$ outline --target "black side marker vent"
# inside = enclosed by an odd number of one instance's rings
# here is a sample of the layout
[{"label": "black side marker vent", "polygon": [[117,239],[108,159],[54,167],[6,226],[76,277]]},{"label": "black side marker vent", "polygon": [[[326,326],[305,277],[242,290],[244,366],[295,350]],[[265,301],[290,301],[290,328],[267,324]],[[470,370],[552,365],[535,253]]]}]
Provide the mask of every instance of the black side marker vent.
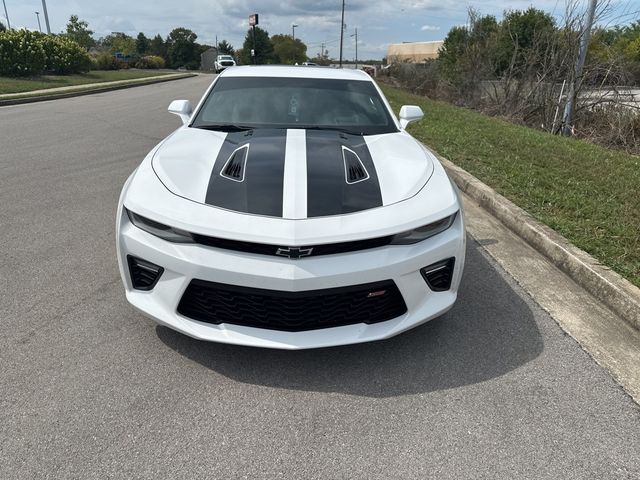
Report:
[{"label": "black side marker vent", "polygon": [[164,271],[163,268],[150,262],[144,260],[127,254],[127,260],[132,283],[134,289],[139,290],[148,291],[153,289]]},{"label": "black side marker vent", "polygon": [[420,271],[424,279],[432,290],[438,292],[450,290],[455,263],[455,257],[450,258],[423,268]]},{"label": "black side marker vent", "polygon": [[346,183],[352,184],[367,180],[369,175],[358,155],[353,151],[343,146],[342,150],[345,168],[345,175]]},{"label": "black side marker vent", "polygon": [[249,143],[235,150],[231,155],[227,161],[220,174],[224,177],[237,182],[243,182],[245,177],[245,171],[249,147]]}]

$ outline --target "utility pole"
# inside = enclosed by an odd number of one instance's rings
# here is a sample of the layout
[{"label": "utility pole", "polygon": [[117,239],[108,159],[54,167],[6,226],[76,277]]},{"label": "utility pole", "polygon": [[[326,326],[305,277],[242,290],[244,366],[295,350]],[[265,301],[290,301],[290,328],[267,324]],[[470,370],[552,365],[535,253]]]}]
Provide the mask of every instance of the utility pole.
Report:
[{"label": "utility pole", "polygon": [[356,26],[355,30],[355,34],[351,35],[351,37],[355,37],[355,68],[357,71],[358,67],[358,30]]},{"label": "utility pole", "polygon": [[46,3],[46,0],[42,0],[43,12],[45,18],[45,22],[47,31],[47,34],[51,35],[51,32],[48,14]]},{"label": "utility pole", "polygon": [[587,14],[585,24],[580,36],[580,43],[579,52],[575,68],[574,80],[570,83],[570,87],[564,112],[562,122],[562,134],[569,137],[572,133],[571,128],[572,118],[577,91],[580,87],[582,82],[582,74],[587,52],[589,40],[597,6],[597,0],[590,0],[589,8]]},{"label": "utility pole", "polygon": [[255,29],[255,25],[252,26],[253,47],[253,60],[254,65],[257,65],[257,57],[256,46]]},{"label": "utility pole", "polygon": [[325,53],[325,45],[324,41],[321,45],[321,51],[320,56],[323,60],[324,59]]},{"label": "utility pole", "polygon": [[39,31],[42,32],[41,24],[40,21],[39,16],[39,12],[37,11],[35,11],[35,13],[37,17],[38,27],[39,27]]},{"label": "utility pole", "polygon": [[299,26],[300,25],[298,25],[294,23],[293,25],[292,23],[292,38],[295,42],[295,28]]},{"label": "utility pole", "polygon": [[255,28],[259,23],[259,15],[256,13],[249,15],[249,25],[251,26],[252,30],[253,44],[253,48],[251,54],[253,58],[253,64],[256,65],[257,63],[256,41],[255,32]]},{"label": "utility pole", "polygon": [[343,50],[344,25],[345,2],[345,1],[346,0],[343,0],[342,3],[341,27],[340,45],[339,64],[340,68],[342,68]]},{"label": "utility pole", "polygon": [[4,11],[5,13],[5,17],[7,21],[7,27],[9,31],[11,28],[11,26],[7,11],[6,2],[7,1],[3,0]]}]

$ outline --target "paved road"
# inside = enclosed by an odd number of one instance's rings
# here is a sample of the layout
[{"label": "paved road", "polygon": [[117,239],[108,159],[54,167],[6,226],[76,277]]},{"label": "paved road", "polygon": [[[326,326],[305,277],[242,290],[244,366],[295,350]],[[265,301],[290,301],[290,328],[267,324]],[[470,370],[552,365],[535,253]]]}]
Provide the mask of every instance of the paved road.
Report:
[{"label": "paved road", "polygon": [[133,311],[125,302],[115,261],[114,214],[120,187],[146,152],[180,122],[164,111],[172,98],[197,99],[208,83],[204,77],[79,98],[0,109],[0,478],[425,478],[640,479],[640,408],[534,302],[471,241],[459,304],[444,317],[389,341],[350,347],[298,352],[267,351],[199,342],[158,326]]}]

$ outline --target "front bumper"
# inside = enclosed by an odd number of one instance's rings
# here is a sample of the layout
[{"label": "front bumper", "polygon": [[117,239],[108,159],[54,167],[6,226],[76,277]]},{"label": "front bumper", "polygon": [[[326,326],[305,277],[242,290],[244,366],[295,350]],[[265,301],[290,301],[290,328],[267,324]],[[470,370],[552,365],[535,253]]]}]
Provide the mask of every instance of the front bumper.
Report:
[{"label": "front bumper", "polygon": [[[464,264],[465,246],[464,221],[462,214],[458,215],[453,225],[443,233],[414,245],[404,246],[390,246],[342,254],[313,257],[296,260],[230,251],[200,245],[171,243],[154,236],[132,225],[121,205],[118,214],[117,237],[118,261],[127,299],[135,308],[159,323],[197,339],[249,346],[286,349],[316,348],[373,341],[391,337],[441,315],[451,308],[455,302]],[[249,287],[293,292],[355,285],[392,279],[402,294],[408,311],[399,317],[376,324],[358,324],[298,332],[290,332],[226,324],[217,325],[200,322],[180,315],[177,310],[182,295],[192,279]],[[152,291],[141,291],[133,288],[127,264],[128,254],[164,267],[164,272]],[[450,257],[456,258],[451,288],[443,292],[432,292],[420,274],[420,268]]]}]

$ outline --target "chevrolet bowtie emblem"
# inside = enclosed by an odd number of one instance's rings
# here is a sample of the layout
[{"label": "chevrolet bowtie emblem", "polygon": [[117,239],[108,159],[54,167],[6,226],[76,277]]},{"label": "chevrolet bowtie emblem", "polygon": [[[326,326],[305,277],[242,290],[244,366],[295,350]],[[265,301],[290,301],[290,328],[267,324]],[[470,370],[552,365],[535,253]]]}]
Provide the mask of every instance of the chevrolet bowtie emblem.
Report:
[{"label": "chevrolet bowtie emblem", "polygon": [[308,256],[312,254],[313,248],[286,247],[281,247],[276,250],[276,255],[290,258],[291,259],[298,259],[302,257]]}]

